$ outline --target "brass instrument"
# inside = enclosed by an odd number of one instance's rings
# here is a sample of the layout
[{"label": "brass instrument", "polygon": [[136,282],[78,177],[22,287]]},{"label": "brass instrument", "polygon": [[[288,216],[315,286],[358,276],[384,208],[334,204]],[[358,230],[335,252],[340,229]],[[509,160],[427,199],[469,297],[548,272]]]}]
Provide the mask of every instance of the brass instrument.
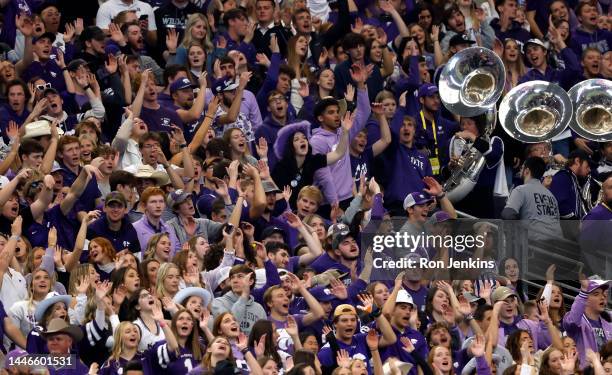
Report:
[{"label": "brass instrument", "polygon": [[568,93],[571,101],[574,105],[572,120],[569,125],[571,129],[581,137],[592,141],[603,142],[612,141],[612,81],[601,79],[591,79],[579,83],[572,87]]},{"label": "brass instrument", "polygon": [[[497,119],[497,112],[495,104],[502,94],[505,81],[505,69],[502,61],[493,51],[480,47],[473,47],[461,51],[453,56],[445,66],[440,76],[439,87],[441,100],[445,107],[454,114],[466,117],[473,117],[486,113],[486,129],[482,136],[488,139],[495,127]],[[455,139],[456,144],[459,155],[459,165],[445,183],[444,188],[450,201],[454,203],[461,200],[472,191],[485,164],[484,156],[463,139]]]},{"label": "brass instrument", "polygon": [[517,140],[528,143],[535,143],[549,140],[565,131],[571,119],[572,107],[569,95],[558,85],[544,81],[530,81],[517,86],[510,91],[503,99],[499,109],[499,117],[501,125],[508,134]]}]

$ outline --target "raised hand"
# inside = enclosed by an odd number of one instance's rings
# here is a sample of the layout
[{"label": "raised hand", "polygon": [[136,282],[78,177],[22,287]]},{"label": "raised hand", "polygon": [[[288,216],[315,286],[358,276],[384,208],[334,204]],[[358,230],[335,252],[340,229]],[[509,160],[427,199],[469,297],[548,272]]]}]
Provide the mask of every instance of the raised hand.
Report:
[{"label": "raised hand", "polygon": [[268,152],[268,144],[265,138],[261,136],[258,140],[258,143],[256,143],[256,149],[257,155],[261,158],[267,158]]},{"label": "raised hand", "polygon": [[549,315],[548,304],[543,298],[538,301],[537,300],[538,310],[538,314],[537,312],[538,318],[543,322],[548,323],[552,320],[551,319]]},{"label": "raised hand", "polygon": [[410,354],[411,353],[415,350],[414,344],[412,342],[409,338],[402,336],[400,339],[401,342],[403,346],[403,350]]},{"label": "raised hand", "polygon": [[379,7],[385,12],[390,14],[391,13],[395,10],[391,1],[387,0],[380,0],[379,3]]},{"label": "raised hand", "polygon": [[77,294],[86,294],[91,284],[91,277],[88,275],[83,276],[83,277],[76,281],[76,290]]},{"label": "raised hand", "polygon": [[330,290],[331,294],[341,300],[344,300],[348,298],[348,292],[346,287],[344,283],[338,279],[332,279],[330,282]]},{"label": "raised hand", "polygon": [[239,85],[239,87],[242,91],[246,87],[252,76],[252,72],[246,71],[240,74]]},{"label": "raised hand", "polygon": [[268,333],[264,334],[263,334],[257,342],[257,343],[254,349],[255,351],[256,357],[259,358],[265,354],[265,342],[267,334]]},{"label": "raised hand", "polygon": [[364,26],[362,19],[359,17],[358,16],[355,20],[355,22],[354,27],[352,24],[351,27],[351,31],[354,33],[361,34],[362,31]]},{"label": "raised hand", "polygon": [[219,37],[218,35],[216,47],[220,49],[224,49],[227,48],[227,41],[225,37],[221,35]]},{"label": "raised hand", "polygon": [[236,346],[241,350],[243,350],[247,348],[248,346],[248,337],[242,332],[241,331],[236,341]]},{"label": "raised hand", "polygon": [[280,50],[277,37],[275,34],[272,34],[270,38],[270,44],[269,46],[272,53],[280,53]]},{"label": "raised hand", "polygon": [[18,30],[26,37],[31,37],[33,34],[33,30],[34,26],[31,18],[28,16],[24,14],[17,14],[15,17],[15,23]]},{"label": "raised hand", "polygon": [[49,248],[53,248],[56,246],[57,242],[57,230],[54,225],[49,229],[48,236],[48,246]]},{"label": "raised hand", "polygon": [[349,132],[352,127],[354,123],[355,116],[355,112],[351,112],[353,113],[347,111],[344,115],[342,119],[342,125],[343,129],[347,132]]},{"label": "raised hand", "polygon": [[167,28],[166,43],[166,47],[169,53],[173,54],[177,52],[176,51],[178,46],[178,35],[177,31],[173,28],[169,28],[168,30]]},{"label": "raised hand", "polygon": [[200,314],[199,325],[202,330],[204,330],[209,327],[208,326],[211,316],[210,312],[206,306],[203,306],[203,307]]},{"label": "raised hand", "polygon": [[550,283],[554,282],[555,278],[556,265],[555,264],[551,264],[547,269],[545,274],[547,283]]},{"label": "raised hand", "polygon": [[283,214],[283,215],[286,219],[288,224],[293,228],[297,229],[303,226],[303,222],[301,220],[297,215],[292,212],[288,211]]},{"label": "raised hand", "polygon": [[292,315],[288,315],[287,320],[287,326],[285,329],[288,334],[292,337],[294,337],[298,336],[298,327],[297,323],[295,319]]},{"label": "raised hand", "polygon": [[378,349],[379,341],[379,337],[375,329],[370,329],[366,337],[366,340],[368,347],[371,351],[376,350]]},{"label": "raised hand", "polygon": [[366,68],[362,65],[358,64],[353,64],[350,69],[350,74],[353,81],[359,85],[363,85],[366,82],[368,75]]},{"label": "raised hand", "polygon": [[73,23],[66,23],[65,27],[65,31],[63,34],[63,39],[65,43],[67,43],[71,42],[75,35],[76,31],[76,29]]},{"label": "raised hand", "polygon": [[371,103],[371,110],[374,115],[378,116],[382,116],[384,115],[384,111],[382,103],[374,102],[375,103]]},{"label": "raised hand", "polygon": [[8,127],[6,131],[7,135],[9,139],[14,141],[18,141],[19,135],[19,127],[15,121],[11,120],[8,123]]},{"label": "raised hand", "polygon": [[321,50],[321,52],[318,60],[319,66],[320,67],[324,67],[329,57],[329,53],[327,49],[328,48],[323,47]]},{"label": "raised hand", "polygon": [[371,313],[373,308],[374,300],[372,296],[368,293],[362,293],[357,295],[358,298],[362,304],[363,305],[358,305],[357,308],[358,309],[367,313]]},{"label": "raised hand", "polygon": [[350,367],[351,359],[348,352],[344,349],[340,349],[337,354],[337,363],[339,367],[344,368],[348,368]]},{"label": "raised hand", "polygon": [[110,23],[109,26],[109,31],[111,40],[118,44],[120,46],[125,44],[125,38],[118,25],[114,24],[115,23]]},{"label": "raised hand", "polygon": [[480,357],[484,355],[485,351],[485,339],[483,335],[476,335],[475,339],[472,342],[470,348],[470,352],[471,350],[473,356],[476,357]]},{"label": "raised hand", "polygon": [[332,329],[329,325],[324,325],[324,327],[322,329],[322,333],[325,337],[326,336],[334,331]]},{"label": "raised hand", "polygon": [[98,303],[102,303],[103,300],[110,290],[112,286],[112,284],[107,280],[97,284],[95,287],[95,296]]},{"label": "raised hand", "polygon": [[439,39],[440,26],[438,25],[432,25],[432,32],[430,36],[433,42],[438,41]]},{"label": "raised hand", "polygon": [[16,217],[11,225],[11,235],[14,236],[21,236],[22,232],[23,217],[20,215]]},{"label": "raised hand", "polygon": [[56,245],[54,252],[54,263],[56,267],[60,267],[63,266],[63,250],[61,247],[57,246]]},{"label": "raised hand", "polygon": [[355,87],[351,84],[349,83],[347,86],[346,93],[345,91],[344,97],[347,102],[351,102],[354,101],[355,95]]},{"label": "raised hand", "polygon": [[112,55],[108,55],[107,61],[105,61],[105,68],[108,73],[112,75],[113,74],[117,72],[118,68],[118,60],[115,56],[111,54]]},{"label": "raised hand", "polygon": [[74,23],[75,31],[75,35],[80,36],[84,29],[84,23],[83,18],[77,18]]},{"label": "raised hand", "polygon": [[283,190],[282,194],[284,199],[285,199],[287,203],[288,205],[292,194],[292,190],[290,186],[288,185],[286,185],[283,189]]},{"label": "raised hand", "polygon": [[269,58],[263,53],[259,53],[257,54],[256,55],[256,59],[258,64],[269,68],[271,64],[271,62]]},{"label": "raised hand", "polygon": [[443,193],[443,189],[439,182],[433,178],[429,176],[427,176],[423,178],[423,182],[427,185],[427,188],[423,190],[433,197],[435,197],[439,196]]}]

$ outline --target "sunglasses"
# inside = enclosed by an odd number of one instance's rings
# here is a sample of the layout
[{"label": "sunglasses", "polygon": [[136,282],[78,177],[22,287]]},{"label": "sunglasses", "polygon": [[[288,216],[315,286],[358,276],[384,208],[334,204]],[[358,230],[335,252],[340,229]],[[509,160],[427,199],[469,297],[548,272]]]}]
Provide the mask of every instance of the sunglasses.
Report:
[{"label": "sunglasses", "polygon": [[45,91],[43,90],[52,88],[51,83],[49,82],[43,85],[36,85],[36,89],[39,91]]}]

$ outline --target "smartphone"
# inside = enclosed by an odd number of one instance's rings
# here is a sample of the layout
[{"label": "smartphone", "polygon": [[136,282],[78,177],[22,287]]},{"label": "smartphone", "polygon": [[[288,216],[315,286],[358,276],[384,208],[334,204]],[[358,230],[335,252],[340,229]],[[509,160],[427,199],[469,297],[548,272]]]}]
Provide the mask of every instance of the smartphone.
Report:
[{"label": "smartphone", "polygon": [[229,235],[231,235],[233,233],[234,229],[235,229],[233,224],[229,223],[226,225],[225,232]]}]

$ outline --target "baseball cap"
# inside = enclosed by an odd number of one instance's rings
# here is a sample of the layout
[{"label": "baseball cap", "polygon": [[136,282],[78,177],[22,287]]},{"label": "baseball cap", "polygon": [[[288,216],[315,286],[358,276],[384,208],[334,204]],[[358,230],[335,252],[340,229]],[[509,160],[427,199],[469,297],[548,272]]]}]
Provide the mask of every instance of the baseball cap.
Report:
[{"label": "baseball cap", "polygon": [[340,316],[343,315],[356,315],[357,317],[357,313],[356,308],[349,304],[341,304],[336,307],[333,317],[335,318]]},{"label": "baseball cap", "polygon": [[463,296],[469,304],[470,303],[478,303],[478,305],[482,305],[482,304],[486,303],[485,299],[477,296],[471,293],[467,292],[463,292]]},{"label": "baseball cap", "polygon": [[50,93],[57,95],[59,95],[59,94],[58,90],[52,87],[47,87],[43,92],[43,96],[45,96]]},{"label": "baseball cap", "polygon": [[104,50],[105,50],[105,54],[108,56],[109,55],[117,56],[117,55],[122,53],[120,48],[116,45],[114,43],[110,43],[108,44],[107,44]]},{"label": "baseball cap", "polygon": [[127,207],[127,202],[123,194],[117,191],[114,191],[106,195],[105,200],[105,206],[111,205],[109,203],[116,202],[121,204],[125,207]]},{"label": "baseball cap", "polygon": [[397,304],[400,303],[405,303],[409,304],[414,308],[416,308],[416,305],[414,304],[412,296],[404,289],[400,289],[398,292],[395,303]]},{"label": "baseball cap", "polygon": [[404,200],[403,205],[404,210],[415,205],[419,205],[429,203],[433,201],[433,199],[429,194],[422,192],[413,192],[409,194],[408,194]]},{"label": "baseball cap", "polygon": [[455,46],[465,44],[473,45],[472,44],[476,43],[476,42],[470,39],[467,35],[463,34],[455,34],[449,41],[449,48]]},{"label": "baseball cap", "polygon": [[61,171],[65,171],[65,169],[56,161],[54,161],[50,173],[55,173]]},{"label": "baseball cap", "polygon": [[603,280],[598,276],[596,275],[589,278],[589,282],[586,293],[590,293],[599,288],[601,288],[605,290],[609,288],[612,281],[610,280]]},{"label": "baseball cap", "polygon": [[29,353],[24,350],[19,348],[16,348],[6,354],[4,363],[6,368],[10,368],[11,364],[18,362],[16,360],[23,357],[27,356],[28,354]]},{"label": "baseball cap", "polygon": [[267,226],[262,232],[261,238],[264,239],[276,233],[277,233],[284,237],[285,236],[285,232],[282,228],[274,226]]},{"label": "baseball cap", "polygon": [[231,79],[228,75],[218,79],[214,82],[213,87],[215,93],[220,93],[222,92],[235,90],[238,86],[238,84],[235,80]]},{"label": "baseball cap", "polygon": [[345,239],[349,237],[353,236],[349,228],[346,224],[342,223],[338,223],[333,225],[328,229],[328,233],[331,233],[332,241],[332,248],[337,249],[340,243]]},{"label": "baseball cap", "polygon": [[184,77],[185,78],[178,79],[173,82],[170,86],[170,93],[173,93],[179,90],[185,89],[189,88],[192,89],[196,87],[188,78]]},{"label": "baseball cap", "polygon": [[189,194],[180,189],[171,192],[168,197],[168,206],[172,208],[173,209],[175,209],[177,205],[181,204],[189,198]]},{"label": "baseball cap", "polygon": [[418,90],[418,98],[430,96],[434,95],[434,94],[439,92],[439,91],[438,87],[434,84],[430,83],[425,83],[420,86]]},{"label": "baseball cap", "polygon": [[577,158],[581,161],[587,161],[592,168],[596,167],[598,165],[593,160],[589,154],[585,151],[581,149],[577,149],[573,151],[568,155],[568,160],[572,160],[576,158]]},{"label": "baseball cap", "polygon": [[498,301],[507,299],[508,297],[513,296],[517,296],[516,292],[510,288],[504,286],[500,286],[495,289],[491,295],[491,301],[493,304]]},{"label": "baseball cap", "polygon": [[280,193],[281,191],[275,183],[271,180],[265,180],[261,182],[264,190],[264,193]]},{"label": "baseball cap", "polygon": [[531,44],[540,46],[546,50],[548,49],[548,47],[542,40],[535,38],[533,38],[526,41],[523,46],[523,53],[526,53],[527,47]]},{"label": "baseball cap", "polygon": [[332,291],[328,288],[324,288],[316,287],[309,290],[312,295],[317,301],[326,302],[332,301],[332,300],[336,298],[331,292]]},{"label": "baseball cap", "polygon": [[453,220],[451,216],[445,211],[437,211],[432,215],[430,219],[429,218],[430,223],[434,224],[441,223],[446,221]]},{"label": "baseball cap", "polygon": [[52,44],[55,40],[56,39],[56,35],[51,32],[46,32],[44,33],[38,37],[33,38],[33,43],[35,43],[43,39],[49,39]]}]

